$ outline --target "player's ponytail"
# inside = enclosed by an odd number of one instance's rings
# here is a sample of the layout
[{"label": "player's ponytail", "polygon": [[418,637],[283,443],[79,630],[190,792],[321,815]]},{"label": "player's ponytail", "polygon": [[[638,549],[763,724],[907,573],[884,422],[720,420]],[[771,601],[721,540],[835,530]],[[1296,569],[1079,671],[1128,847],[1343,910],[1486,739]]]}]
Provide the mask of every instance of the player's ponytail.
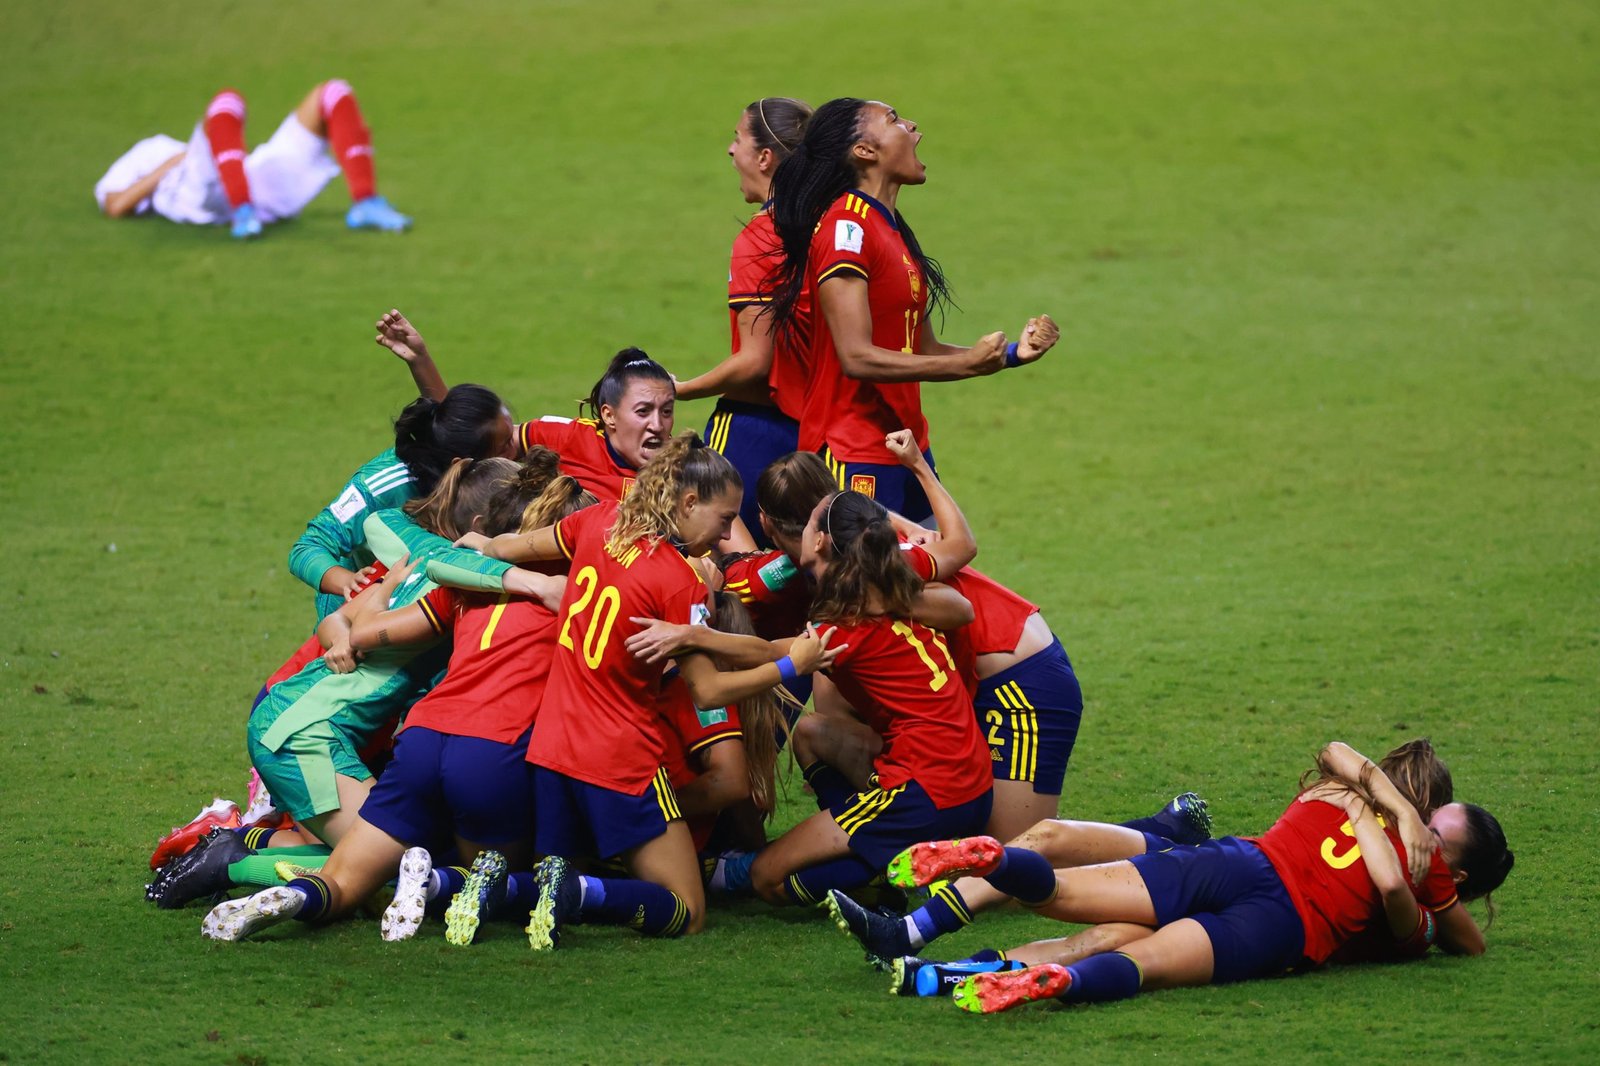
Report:
[{"label": "player's ponytail", "polygon": [[793,330],[796,305],[809,275],[809,251],[815,229],[830,205],[857,182],[856,170],[847,162],[850,149],[858,140],[859,115],[867,101],[854,98],[834,99],[817,108],[806,125],[804,137],[774,173],[771,189],[774,224],[784,255],[764,285],[774,294],[768,307],[775,323],[780,329]]},{"label": "player's ponytail", "polygon": [[802,534],[817,503],[839,488],[824,462],[816,453],[795,451],[773,461],[759,475],[756,489],[759,508],[775,531],[784,536],[798,537]]},{"label": "player's ponytail", "polygon": [[419,526],[437,535],[453,541],[472,529],[474,518],[487,513],[492,496],[516,477],[518,466],[513,461],[499,457],[484,459],[456,459],[443,473],[433,491],[404,505],[404,510]]},{"label": "player's ponytail", "polygon": [[472,383],[452,387],[441,401],[421,397],[407,406],[395,420],[395,451],[412,475],[417,494],[422,497],[432,492],[454,459],[461,458],[483,458],[492,454],[497,448],[496,430],[506,419],[504,404],[492,390]]},{"label": "player's ponytail", "polygon": [[525,533],[552,525],[578,510],[595,505],[598,501],[594,495],[583,488],[576,478],[561,474],[549,482],[539,496],[528,504],[515,531]]},{"label": "player's ponytail", "polygon": [[602,406],[618,407],[629,384],[636,379],[653,380],[675,389],[675,384],[670,372],[641,349],[631,346],[616,353],[586,399],[580,402],[580,414],[587,407],[589,417],[600,420]]},{"label": "player's ponytail", "polygon": [[514,476],[497,490],[488,502],[478,527],[479,531],[489,536],[518,530],[523,513],[559,474],[559,457],[553,450],[540,446],[533,446],[524,456]]},{"label": "player's ponytail", "polygon": [[1453,801],[1453,781],[1449,770],[1439,758],[1427,738],[1419,738],[1406,742],[1388,753],[1378,762],[1378,768],[1416,809],[1422,820],[1427,821],[1437,809]]},{"label": "player's ponytail", "polygon": [[905,560],[887,511],[877,501],[854,491],[835,493],[829,500],[817,527],[826,537],[827,565],[819,581],[811,612],[813,620],[852,623],[872,613],[901,618],[910,618],[912,604],[924,584]]},{"label": "player's ponytail", "polygon": [[[763,820],[770,820],[775,812],[776,783],[775,775],[781,737],[788,737],[789,725],[780,708],[786,693],[780,688],[773,688],[740,701],[738,705],[752,802],[762,812]],[[735,595],[725,591],[715,594],[715,628],[723,632],[750,636],[757,635],[747,610]]]},{"label": "player's ponytail", "polygon": [[742,489],[741,476],[728,460],[718,452],[706,446],[695,432],[689,431],[670,439],[640,471],[633,487],[619,504],[617,515],[608,534],[606,549],[616,556],[642,538],[679,540],[677,509],[684,496],[692,490],[700,500],[708,500],[730,489]]}]

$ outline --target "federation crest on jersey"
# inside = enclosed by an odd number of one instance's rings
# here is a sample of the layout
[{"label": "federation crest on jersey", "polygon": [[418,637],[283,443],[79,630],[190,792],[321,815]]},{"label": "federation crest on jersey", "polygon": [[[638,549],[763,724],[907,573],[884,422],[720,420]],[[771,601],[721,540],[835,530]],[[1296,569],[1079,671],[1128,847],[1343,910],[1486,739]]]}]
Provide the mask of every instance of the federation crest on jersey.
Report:
[{"label": "federation crest on jersey", "polygon": [[860,254],[863,247],[864,230],[860,223],[853,220],[841,219],[836,222],[835,241],[835,249]]},{"label": "federation crest on jersey", "polygon": [[365,508],[365,501],[356,487],[352,484],[334,502],[329,505],[329,510],[338,521],[346,522]]},{"label": "federation crest on jersey", "polygon": [[875,498],[875,491],[876,479],[874,475],[862,474],[853,474],[850,479],[850,491],[859,493],[870,498]]},{"label": "federation crest on jersey", "polygon": [[634,486],[636,479],[626,477],[622,479],[620,498],[626,498]]},{"label": "federation crest on jersey", "polygon": [[709,621],[710,615],[708,606],[703,602],[696,602],[690,606],[689,617],[689,626],[704,626],[709,627]]}]

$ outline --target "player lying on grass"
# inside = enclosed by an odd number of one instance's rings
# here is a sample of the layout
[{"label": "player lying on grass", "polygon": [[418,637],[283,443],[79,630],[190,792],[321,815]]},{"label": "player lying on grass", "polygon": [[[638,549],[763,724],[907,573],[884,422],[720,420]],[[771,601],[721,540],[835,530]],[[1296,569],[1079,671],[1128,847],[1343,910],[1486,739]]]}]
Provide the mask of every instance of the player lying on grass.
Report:
[{"label": "player lying on grass", "polygon": [[233,237],[244,239],[262,235],[263,226],[298,215],[342,169],[353,201],[345,217],[349,228],[403,231],[412,223],[377,193],[371,137],[349,83],[335,78],[314,87],[266,143],[247,153],[245,135],[246,104],[240,92],[225,88],[212,99],[187,144],[164,134],[143,139],[116,161],[95,186],[95,199],[108,218],[127,218],[153,213],[179,223],[230,224]]},{"label": "player lying on grass", "polygon": [[[658,721],[663,667],[632,655],[626,645],[644,617],[682,623],[703,621],[707,612],[701,558],[726,536],[738,514],[742,485],[731,463],[690,433],[674,438],[640,470],[638,481],[620,503],[588,508],[549,528],[526,535],[462,539],[493,557],[515,562],[571,560],[572,577],[563,606],[556,658],[533,732],[528,759],[534,764],[538,850],[549,856],[536,871],[541,896],[528,925],[531,944],[541,950],[556,946],[562,926],[578,920],[626,924],[650,935],[673,936],[698,931],[704,921],[704,890],[693,840],[665,769]],[[704,654],[684,653],[675,662],[697,708],[722,707],[771,688],[786,679],[830,665],[840,649],[828,647],[828,638],[810,631],[783,646],[770,646],[767,664],[725,673]],[[568,859],[621,857],[632,879],[581,878]]]},{"label": "player lying on grass", "polygon": [[[916,984],[908,979],[895,984],[905,994],[939,994],[967,972],[960,963],[942,965],[914,956],[938,938],[969,925],[976,914],[1012,900],[981,877],[970,876],[937,886],[929,900],[902,918],[867,909],[846,896],[830,894],[828,905],[837,925],[861,943],[871,964],[903,974],[923,973]],[[1009,845],[1039,852],[1058,870],[1107,863],[1152,851],[1161,851],[1183,842],[1154,833],[1135,833],[1126,826],[1064,819],[1045,819],[1011,841]],[[1425,738],[1404,743],[1383,757],[1378,766],[1425,821],[1453,798],[1450,772]],[[1113,950],[1151,933],[1144,925],[1104,926],[1049,942],[1059,953],[1051,958],[1028,956],[1030,962],[1072,963],[1099,951]],[[1370,958],[1393,952],[1397,942],[1384,931],[1368,930],[1343,949]],[[1346,746],[1335,742],[1323,755],[1348,777],[1361,773],[1361,759]]]},{"label": "player lying on grass", "polygon": [[[382,580],[326,618],[319,628],[329,652],[273,686],[252,711],[247,728],[251,760],[279,807],[304,829],[278,832],[262,827],[218,828],[193,850],[162,867],[146,894],[162,908],[174,908],[229,885],[276,884],[275,862],[290,857],[303,866],[351,827],[374,778],[361,755],[364,746],[426,691],[447,660],[448,646],[382,648],[363,654],[349,642],[353,621],[368,605],[412,603],[433,586],[411,570],[416,563],[388,572]],[[433,536],[460,536],[514,478],[519,467],[507,459],[459,460],[430,495],[407,505],[413,517]],[[316,843],[311,852],[271,854],[278,846],[305,847],[307,832]],[[480,559],[478,565],[485,575],[511,573],[504,564]],[[219,868],[228,880],[219,884]]]},{"label": "player lying on grass", "polygon": [[[890,880],[906,886],[973,874],[1047,916],[1065,921],[1142,926],[1152,931],[1112,951],[1100,951],[1067,967],[1054,963],[1026,967],[998,952],[983,952],[966,962],[991,971],[957,981],[951,992],[963,1010],[987,1013],[1041,998],[1086,1003],[1129,998],[1141,990],[1238,981],[1319,966],[1352,938],[1376,926],[1402,940],[1438,944],[1450,951],[1477,955],[1485,947],[1480,930],[1459,902],[1486,896],[1501,884],[1514,862],[1497,821],[1480,807],[1452,803],[1437,810],[1429,824],[1376,766],[1345,747],[1330,745],[1319,757],[1320,773],[1262,838],[1233,838],[1145,854],[1120,862],[1056,871],[1042,854],[984,838],[917,845],[896,858]],[[1054,948],[1048,944],[1021,950],[1025,959]]]}]

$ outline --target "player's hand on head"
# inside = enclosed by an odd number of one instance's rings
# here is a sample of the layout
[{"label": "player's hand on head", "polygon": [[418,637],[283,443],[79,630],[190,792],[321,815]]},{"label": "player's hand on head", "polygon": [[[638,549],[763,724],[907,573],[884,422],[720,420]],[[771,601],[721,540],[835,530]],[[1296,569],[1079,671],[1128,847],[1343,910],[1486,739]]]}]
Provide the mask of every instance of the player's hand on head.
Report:
[{"label": "player's hand on head", "polygon": [[1060,333],[1059,328],[1047,313],[1028,320],[1018,344],[1017,359],[1022,363],[1028,363],[1037,360],[1059,340]]},{"label": "player's hand on head", "polygon": [[885,436],[885,446],[902,466],[914,469],[923,457],[917,447],[914,435],[910,429],[899,429]]},{"label": "player's hand on head", "polygon": [[969,350],[969,365],[973,376],[984,376],[995,373],[1004,368],[1005,360],[1006,337],[1003,331],[996,331],[978,339]]},{"label": "player's hand on head", "polygon": [[1409,878],[1412,885],[1420,885],[1426,877],[1439,842],[1437,837],[1414,811],[1401,814],[1398,830],[1406,855]]}]

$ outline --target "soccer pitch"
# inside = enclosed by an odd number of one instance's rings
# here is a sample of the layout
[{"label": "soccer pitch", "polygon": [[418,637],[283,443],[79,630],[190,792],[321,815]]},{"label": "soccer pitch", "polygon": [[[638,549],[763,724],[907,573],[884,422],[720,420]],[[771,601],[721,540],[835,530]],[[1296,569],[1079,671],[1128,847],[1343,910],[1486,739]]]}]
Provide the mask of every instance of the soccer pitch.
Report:
[{"label": "soccer pitch", "polygon": [[[0,1061],[281,1063],[310,1061],[899,1062],[1179,1059],[1594,1059],[1600,1052],[1596,751],[1600,751],[1600,139],[1600,12],[1580,2],[1269,5],[940,1],[737,6],[685,0],[371,5],[22,4],[0,3],[0,309],[6,623],[0,650]],[[1497,814],[1517,855],[1483,956],[1148,995],[1122,1004],[969,1018],[942,1001],[898,1000],[820,914],[748,904],[713,912],[706,934],[668,943],[582,927],[556,955],[533,956],[516,926],[490,925],[470,951],[447,947],[435,922],[414,942],[385,945],[369,919],[310,933],[294,924],[242,945],[202,941],[199,908],[158,912],[141,898],[150,846],[215,793],[242,799],[248,701],[310,629],[311,593],[284,570],[288,546],[355,468],[390,443],[390,419],[414,392],[402,366],[372,343],[371,322],[393,305],[419,325],[448,380],[489,384],[523,417],[570,413],[616,348],[637,343],[683,378],[724,355],[727,248],[747,213],[724,151],[741,107],[761,95],[878,97],[922,124],[929,182],[898,201],[959,300],[940,333],[958,344],[1048,310],[1064,338],[1039,366],[924,390],[940,472],[976,527],[981,567],[1040,604],[1080,671],[1088,704],[1062,802],[1066,815],[1121,820],[1192,787],[1209,797],[1221,833],[1259,833],[1279,814],[1320,743],[1341,738],[1374,756],[1411,735],[1431,735],[1464,798]],[[404,237],[345,231],[339,180],[300,218],[245,246],[216,230],[98,217],[92,184],[138,137],[186,134],[216,88],[242,89],[256,142],[320,79],[350,79],[374,131],[379,188],[417,223]],[[1028,915],[1002,912],[935,946],[942,958],[1056,933]],[[795,774],[776,830],[808,813]],[[678,428],[701,428],[711,403],[683,404]]]}]

